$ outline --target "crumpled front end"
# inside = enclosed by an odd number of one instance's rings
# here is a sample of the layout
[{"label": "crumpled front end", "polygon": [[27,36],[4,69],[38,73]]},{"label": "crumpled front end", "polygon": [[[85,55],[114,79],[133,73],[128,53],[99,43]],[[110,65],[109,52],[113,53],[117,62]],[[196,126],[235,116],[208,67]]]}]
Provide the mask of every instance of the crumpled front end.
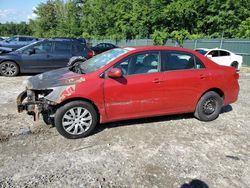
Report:
[{"label": "crumpled front end", "polygon": [[33,116],[35,121],[38,119],[40,114],[45,115],[53,114],[53,105],[56,104],[44,98],[49,92],[52,92],[52,90],[30,90],[28,89],[19,94],[16,101],[17,103],[17,109],[19,113],[24,112],[22,111],[27,111],[28,114]]},{"label": "crumpled front end", "polygon": [[44,120],[47,121],[46,123],[49,124],[49,121],[54,115],[56,110],[57,105],[64,101],[68,97],[75,93],[76,84],[80,83],[86,80],[84,79],[81,74],[78,74],[70,72],[65,69],[58,69],[58,70],[47,72],[43,74],[37,75],[28,79],[25,83],[26,90],[19,94],[17,98],[17,109],[20,114],[22,112],[26,110],[28,114],[33,116],[35,121],[38,119],[40,114],[42,114]]}]

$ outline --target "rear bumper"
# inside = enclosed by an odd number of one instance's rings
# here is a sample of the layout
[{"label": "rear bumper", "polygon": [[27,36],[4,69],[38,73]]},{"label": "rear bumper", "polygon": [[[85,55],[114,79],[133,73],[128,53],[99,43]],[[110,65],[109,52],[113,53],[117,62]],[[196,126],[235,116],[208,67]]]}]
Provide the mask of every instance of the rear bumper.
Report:
[{"label": "rear bumper", "polygon": [[236,82],[230,86],[232,87],[228,89],[227,94],[226,96],[225,94],[224,105],[228,105],[237,101],[238,99],[238,98],[240,87],[238,83],[238,81],[234,81]]}]

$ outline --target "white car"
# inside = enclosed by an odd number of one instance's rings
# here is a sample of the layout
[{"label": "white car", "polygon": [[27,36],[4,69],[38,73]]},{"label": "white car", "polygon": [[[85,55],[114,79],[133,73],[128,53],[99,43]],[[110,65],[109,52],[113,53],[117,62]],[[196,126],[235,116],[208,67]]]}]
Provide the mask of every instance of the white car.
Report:
[{"label": "white car", "polygon": [[194,50],[196,51],[207,57],[216,63],[220,65],[230,66],[234,67],[238,70],[240,70],[243,61],[243,57],[227,50],[223,49],[216,48],[212,49],[202,48],[198,48]]}]

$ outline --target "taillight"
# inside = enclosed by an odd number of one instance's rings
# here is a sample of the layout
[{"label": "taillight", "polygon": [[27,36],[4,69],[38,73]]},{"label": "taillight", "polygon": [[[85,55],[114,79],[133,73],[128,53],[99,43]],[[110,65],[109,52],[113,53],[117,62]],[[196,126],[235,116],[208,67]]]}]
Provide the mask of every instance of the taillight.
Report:
[{"label": "taillight", "polygon": [[235,79],[237,79],[238,81],[239,77],[239,73],[235,72],[235,76],[234,74]]},{"label": "taillight", "polygon": [[90,58],[94,56],[94,51],[90,50],[87,52],[87,57]]}]

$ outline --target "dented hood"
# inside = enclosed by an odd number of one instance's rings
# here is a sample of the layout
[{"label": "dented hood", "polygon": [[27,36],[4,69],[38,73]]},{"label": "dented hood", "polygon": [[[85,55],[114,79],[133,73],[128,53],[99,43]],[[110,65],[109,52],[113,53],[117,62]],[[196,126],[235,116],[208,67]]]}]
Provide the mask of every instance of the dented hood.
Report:
[{"label": "dented hood", "polygon": [[70,71],[68,67],[64,68],[63,68],[47,72],[31,77],[27,80],[25,84],[27,89],[31,89],[40,90],[49,88],[53,88],[62,86],[73,85],[80,82],[84,79],[82,74],[80,74]]}]

